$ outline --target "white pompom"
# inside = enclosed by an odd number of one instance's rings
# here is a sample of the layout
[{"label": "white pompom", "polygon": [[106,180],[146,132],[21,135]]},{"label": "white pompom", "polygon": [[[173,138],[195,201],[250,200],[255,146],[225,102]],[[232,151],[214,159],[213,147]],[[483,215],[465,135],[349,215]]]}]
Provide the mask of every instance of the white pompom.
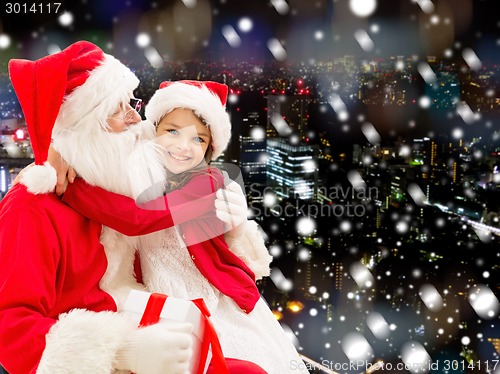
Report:
[{"label": "white pompom", "polygon": [[21,179],[21,183],[26,186],[29,192],[35,194],[41,194],[54,192],[57,181],[57,174],[55,169],[47,162],[45,162],[44,165],[34,165],[25,170],[22,175]]}]

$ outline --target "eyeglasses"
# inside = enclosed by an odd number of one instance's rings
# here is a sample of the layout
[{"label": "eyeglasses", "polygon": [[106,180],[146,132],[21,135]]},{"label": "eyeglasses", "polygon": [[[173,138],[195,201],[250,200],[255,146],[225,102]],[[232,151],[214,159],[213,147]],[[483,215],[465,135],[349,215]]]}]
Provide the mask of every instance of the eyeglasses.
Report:
[{"label": "eyeglasses", "polygon": [[130,101],[129,105],[137,112],[140,113],[141,110],[143,105],[142,100],[142,99],[135,98],[131,98]]},{"label": "eyeglasses", "polygon": [[126,113],[121,116],[115,115],[110,116],[113,118],[124,121],[124,122],[128,122],[132,120],[135,114],[134,112],[140,114],[140,112],[142,108],[142,100],[137,98],[131,98],[129,102],[130,107],[132,108],[125,112]]}]

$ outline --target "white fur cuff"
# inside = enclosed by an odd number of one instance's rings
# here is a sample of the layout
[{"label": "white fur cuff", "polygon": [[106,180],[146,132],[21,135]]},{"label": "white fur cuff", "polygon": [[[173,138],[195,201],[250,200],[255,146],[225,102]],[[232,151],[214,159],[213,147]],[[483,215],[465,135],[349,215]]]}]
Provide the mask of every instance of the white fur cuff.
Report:
[{"label": "white fur cuff", "polygon": [[225,234],[225,238],[230,249],[234,253],[243,260],[246,264],[254,273],[257,280],[265,276],[269,276],[270,272],[269,266],[272,260],[272,257],[268,251],[264,241],[264,234],[262,230],[256,222],[252,220],[247,220],[234,230]]},{"label": "white fur cuff", "polygon": [[76,309],[66,314],[61,315],[58,322],[52,327],[46,337],[46,346],[37,371],[38,374],[109,373],[113,372],[112,364],[117,351],[125,339],[136,329],[135,323],[123,315],[113,312],[102,312],[98,313],[80,309]]}]

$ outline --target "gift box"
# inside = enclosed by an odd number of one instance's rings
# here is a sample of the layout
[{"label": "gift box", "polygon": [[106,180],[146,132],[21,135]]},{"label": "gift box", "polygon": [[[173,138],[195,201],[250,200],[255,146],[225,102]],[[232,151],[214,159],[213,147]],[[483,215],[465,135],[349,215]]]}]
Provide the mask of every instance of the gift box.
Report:
[{"label": "gift box", "polygon": [[193,353],[190,361],[189,368],[191,374],[202,374],[206,372],[213,356],[214,358],[213,363],[218,368],[217,373],[222,373],[227,372],[227,366],[224,370],[225,363],[217,336],[209,319],[209,313],[204,304],[202,299],[192,300],[186,300],[168,296],[166,295],[135,290],[131,290],[124,306],[124,312],[128,314],[137,321],[137,326],[145,326],[157,323],[166,323],[187,322],[193,325],[192,337],[193,339],[192,349]]}]

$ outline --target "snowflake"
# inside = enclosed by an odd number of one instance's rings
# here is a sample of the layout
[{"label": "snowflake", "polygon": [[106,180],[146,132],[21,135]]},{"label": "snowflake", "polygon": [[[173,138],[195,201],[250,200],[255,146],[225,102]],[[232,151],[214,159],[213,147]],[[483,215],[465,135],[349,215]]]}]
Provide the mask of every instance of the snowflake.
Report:
[{"label": "snowflake", "polygon": [[373,41],[367,32],[363,29],[359,29],[354,32],[354,37],[362,49],[366,52],[370,52],[374,50],[375,46],[374,42]]},{"label": "snowflake", "polygon": [[288,3],[284,0],[271,0],[271,2],[273,6],[280,15],[284,15],[288,13],[290,8],[289,7]]},{"label": "snowflake", "polygon": [[462,129],[460,128],[455,128],[452,132],[452,134],[453,138],[457,139],[461,139],[464,135],[464,133]]},{"label": "snowflake", "polygon": [[272,38],[268,40],[267,45],[268,48],[276,60],[280,61],[284,61],[287,57],[287,53],[285,49],[279,40],[275,38]]},{"label": "snowflake", "polygon": [[282,252],[282,250],[281,246],[275,244],[271,246],[270,245],[269,251],[270,255],[274,257],[278,257],[281,256]]},{"label": "snowflake", "polygon": [[372,287],[374,282],[374,278],[372,274],[369,269],[362,265],[357,263],[353,263],[350,268],[350,273],[352,277],[356,283],[360,288],[367,288]]},{"label": "snowflake", "polygon": [[374,13],[377,7],[377,1],[375,0],[350,0],[349,5],[350,8],[353,14],[357,16],[362,18],[367,17]]},{"label": "snowflake", "polygon": [[424,13],[429,14],[433,12],[435,8],[433,3],[432,0],[414,0],[414,2],[416,1]]},{"label": "snowflake", "polygon": [[151,41],[151,38],[149,34],[144,32],[143,33],[139,33],[136,37],[136,43],[140,48],[144,48],[150,45]]},{"label": "snowflake", "polygon": [[5,49],[9,48],[9,47],[11,43],[11,38],[6,34],[0,34],[0,49]]},{"label": "snowflake", "polygon": [[402,346],[401,351],[401,358],[408,368],[409,371],[413,373],[418,373],[427,372],[429,365],[432,361],[430,356],[427,351],[421,343],[414,341],[409,341]]},{"label": "snowflake", "polygon": [[427,198],[425,194],[416,183],[412,183],[408,185],[408,192],[414,201],[417,205],[422,206],[426,204],[427,202]]},{"label": "snowflake", "polygon": [[283,291],[291,291],[293,288],[293,282],[285,277],[279,268],[272,268],[271,270],[270,277],[273,282],[277,288]]},{"label": "snowflake", "polygon": [[234,28],[230,25],[225,25],[222,29],[222,34],[228,43],[231,47],[236,48],[240,46],[242,41],[240,37]]},{"label": "snowflake", "polygon": [[475,311],[478,315],[480,317],[484,319],[491,319],[496,317],[500,309],[500,304],[498,300],[494,294],[487,286],[483,285],[478,285],[472,289],[469,293],[468,299],[470,304]]},{"label": "snowflake", "polygon": [[401,221],[396,224],[396,231],[401,234],[404,234],[408,232],[409,230],[409,225],[408,223],[404,221]]},{"label": "snowflake", "polygon": [[417,69],[419,73],[426,83],[430,85],[436,82],[437,78],[436,75],[433,70],[428,63],[424,62],[421,62],[417,65]]},{"label": "snowflake", "polygon": [[362,124],[361,129],[363,133],[369,142],[373,145],[379,144],[381,140],[381,136],[380,135],[373,125],[369,122],[364,122],[366,123]]},{"label": "snowflake", "polygon": [[443,300],[441,296],[437,290],[433,285],[429,284],[425,284],[420,287],[419,294],[420,297],[428,309],[434,312],[443,309]]},{"label": "snowflake", "polygon": [[429,97],[424,95],[425,96],[421,96],[418,102],[419,106],[423,109],[427,109],[431,106],[432,102],[430,98]]},{"label": "snowflake", "polygon": [[264,206],[269,207],[276,205],[277,201],[276,195],[272,192],[268,192],[264,194],[263,201]]},{"label": "snowflake", "polygon": [[348,120],[349,118],[349,114],[348,112],[345,104],[341,97],[337,94],[335,93],[330,96],[328,102],[336,114],[339,121],[344,122]]},{"label": "snowflake", "polygon": [[469,345],[471,341],[469,337],[467,336],[463,336],[461,340],[461,344],[463,344],[465,346]]},{"label": "snowflake", "polygon": [[304,236],[309,236],[313,234],[315,232],[316,228],[316,224],[315,220],[309,217],[302,217],[297,220],[296,225],[296,229],[298,234]]},{"label": "snowflake", "polygon": [[305,173],[311,173],[316,171],[317,169],[317,165],[315,160],[311,159],[307,160],[306,160],[301,164],[302,170]]},{"label": "snowflake", "polygon": [[471,70],[478,70],[480,69],[482,65],[481,61],[473,50],[469,48],[465,48],[462,52],[462,56],[467,64]]},{"label": "snowflake", "polygon": [[343,337],[341,345],[344,352],[351,362],[362,361],[367,360],[373,356],[373,350],[369,343],[363,335],[357,332],[350,332]]},{"label": "snowflake", "polygon": [[163,65],[163,59],[158,51],[154,47],[150,46],[149,46],[144,49],[144,54],[146,58],[153,68],[161,68]]},{"label": "snowflake", "polygon": [[273,125],[276,130],[281,136],[285,136],[291,134],[292,130],[288,124],[279,113],[273,113],[270,117],[271,124]]},{"label": "snowflake", "polygon": [[72,25],[74,21],[74,17],[72,13],[67,11],[63,13],[58,17],[58,21],[61,26],[67,27]]},{"label": "snowflake", "polygon": [[320,30],[319,30],[314,33],[314,39],[320,41],[318,40],[323,40],[324,38],[324,32]]},{"label": "snowflake", "polygon": [[250,32],[253,28],[253,21],[248,17],[242,17],[238,22],[238,27],[241,32],[246,33]]},{"label": "snowflake", "polygon": [[301,248],[297,254],[297,256],[298,260],[304,262],[309,260],[311,256],[310,251],[305,248]]},{"label": "snowflake", "polygon": [[366,320],[367,325],[375,337],[379,339],[385,339],[389,337],[390,333],[390,328],[386,320],[380,313],[376,312],[370,312],[367,317]]}]

